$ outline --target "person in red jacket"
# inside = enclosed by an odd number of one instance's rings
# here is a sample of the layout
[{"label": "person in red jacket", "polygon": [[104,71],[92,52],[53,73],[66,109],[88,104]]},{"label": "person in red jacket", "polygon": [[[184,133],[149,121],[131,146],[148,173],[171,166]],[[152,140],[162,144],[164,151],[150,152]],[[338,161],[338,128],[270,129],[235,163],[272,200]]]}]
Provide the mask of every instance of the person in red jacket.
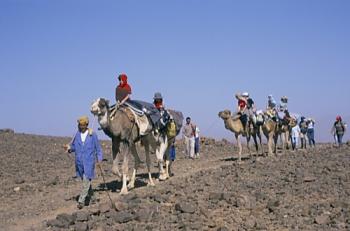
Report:
[{"label": "person in red jacket", "polygon": [[238,101],[238,109],[237,116],[238,114],[243,125],[245,132],[247,132],[248,118],[246,111],[247,109],[247,99],[249,95],[248,93],[244,92],[243,94],[239,93],[235,94],[235,96]]},{"label": "person in red jacket", "polygon": [[127,75],[125,74],[121,74],[118,76],[119,84],[115,90],[115,94],[116,102],[118,106],[122,105],[131,98],[130,97],[130,96],[132,92],[131,87],[128,83],[127,79],[128,79]]}]

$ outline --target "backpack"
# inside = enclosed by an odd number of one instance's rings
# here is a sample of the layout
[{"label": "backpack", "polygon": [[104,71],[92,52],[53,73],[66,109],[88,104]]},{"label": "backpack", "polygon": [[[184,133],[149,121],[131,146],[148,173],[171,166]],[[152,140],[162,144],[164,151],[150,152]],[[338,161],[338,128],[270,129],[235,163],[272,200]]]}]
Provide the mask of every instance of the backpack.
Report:
[{"label": "backpack", "polygon": [[168,138],[172,138],[176,136],[177,133],[176,124],[174,120],[170,120],[167,124],[167,129],[166,131]]}]

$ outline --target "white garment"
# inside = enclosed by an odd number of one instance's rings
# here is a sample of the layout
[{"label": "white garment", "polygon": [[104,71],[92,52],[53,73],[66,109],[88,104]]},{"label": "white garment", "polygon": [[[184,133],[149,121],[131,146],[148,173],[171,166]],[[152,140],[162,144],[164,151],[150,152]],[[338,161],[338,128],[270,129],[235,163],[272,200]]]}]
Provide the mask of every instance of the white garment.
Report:
[{"label": "white garment", "polygon": [[81,139],[83,143],[84,143],[88,134],[88,128],[84,133],[80,133],[81,135]]},{"label": "white garment", "polygon": [[199,137],[199,133],[200,131],[198,127],[199,126],[196,126],[195,131],[195,138],[198,138]]},{"label": "white garment", "polygon": [[299,138],[300,130],[300,129],[299,125],[297,125],[293,127],[292,130],[292,137],[295,138]]},{"label": "white garment", "polygon": [[194,151],[195,141],[194,137],[188,137],[184,136],[185,141],[185,145],[186,157],[194,158]]}]

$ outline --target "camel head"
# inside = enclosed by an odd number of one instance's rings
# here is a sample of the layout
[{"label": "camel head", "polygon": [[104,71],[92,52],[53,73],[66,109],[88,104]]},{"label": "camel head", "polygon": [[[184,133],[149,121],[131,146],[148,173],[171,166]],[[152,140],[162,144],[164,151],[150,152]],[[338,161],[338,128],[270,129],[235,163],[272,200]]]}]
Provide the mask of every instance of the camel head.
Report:
[{"label": "camel head", "polygon": [[93,115],[97,116],[104,115],[106,113],[109,108],[109,101],[103,98],[99,98],[93,102],[90,110]]},{"label": "camel head", "polygon": [[227,109],[223,110],[225,111],[220,111],[218,114],[218,116],[224,120],[226,120],[230,118],[231,118],[231,111]]}]

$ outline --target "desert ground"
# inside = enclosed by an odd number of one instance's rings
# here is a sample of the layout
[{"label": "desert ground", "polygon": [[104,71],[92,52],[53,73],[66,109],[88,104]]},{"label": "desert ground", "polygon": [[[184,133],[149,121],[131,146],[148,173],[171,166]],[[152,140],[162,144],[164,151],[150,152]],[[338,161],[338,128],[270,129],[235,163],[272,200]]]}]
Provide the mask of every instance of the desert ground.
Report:
[{"label": "desert ground", "polygon": [[[102,165],[105,184],[97,167],[97,178],[92,182],[97,200],[80,210],[76,206],[76,199],[81,190],[81,181],[75,177],[74,156],[64,152],[62,146],[70,141],[70,137],[56,137],[25,134],[19,134],[3,130],[0,134],[0,179],[1,183],[0,194],[0,230],[151,230],[300,230],[350,230],[350,145],[345,145],[341,148],[336,148],[331,144],[317,144],[317,148],[297,151],[285,150],[278,150],[277,155],[268,157],[250,157],[245,149],[242,163],[237,163],[237,150],[231,142],[204,139],[201,145],[200,159],[185,159],[182,140],[177,141],[177,158],[173,165],[174,176],[165,181],[156,181],[156,187],[146,186],[147,177],[145,165],[138,171],[136,188],[130,190],[128,195],[122,197],[117,193],[121,187],[120,179],[112,174],[111,145],[110,141],[101,141],[104,153],[104,160]],[[152,166],[153,178],[157,177],[156,157],[152,154]],[[145,161],[144,154],[140,148],[140,158]],[[107,192],[111,195],[112,202],[116,209],[112,207]]]}]

